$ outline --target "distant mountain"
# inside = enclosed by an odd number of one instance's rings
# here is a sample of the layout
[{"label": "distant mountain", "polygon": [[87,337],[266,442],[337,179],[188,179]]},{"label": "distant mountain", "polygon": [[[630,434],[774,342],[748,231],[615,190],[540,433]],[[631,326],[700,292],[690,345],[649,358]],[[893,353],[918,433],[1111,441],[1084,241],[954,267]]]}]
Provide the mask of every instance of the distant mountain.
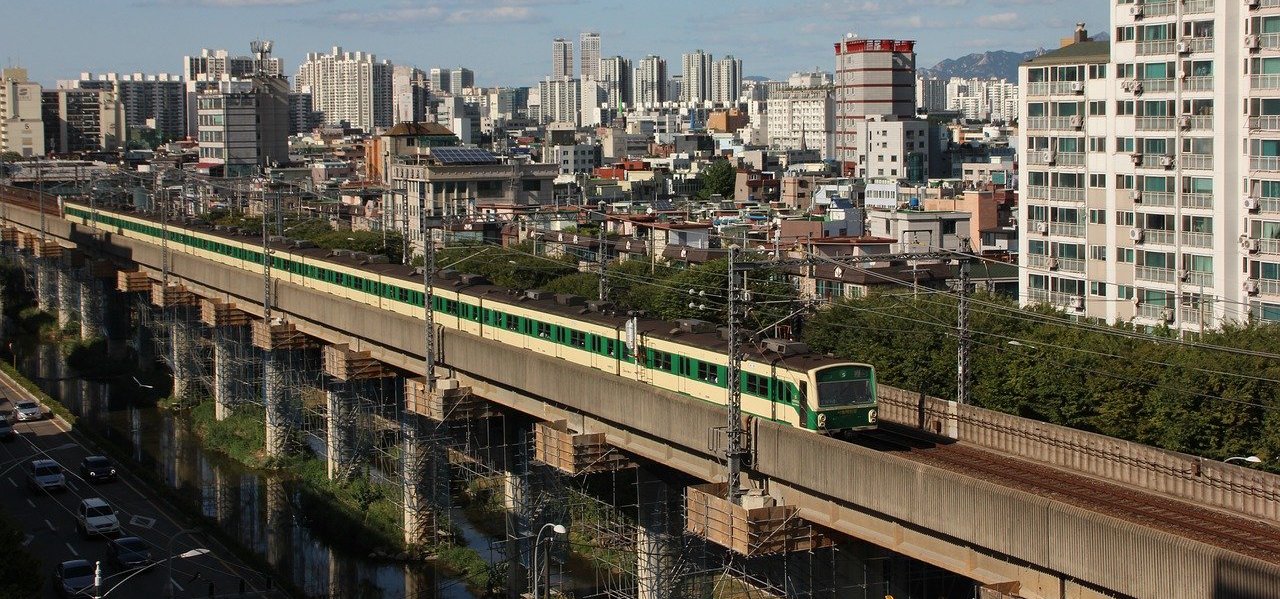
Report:
[{"label": "distant mountain", "polygon": [[[1022,62],[1045,53],[1046,49],[1040,48],[1024,52],[1015,52],[1000,50],[969,54],[958,58],[943,60],[931,68],[918,70],[919,74],[926,77],[935,77],[946,79],[954,77],[969,78],[1002,78],[1013,82],[1017,81],[1018,67]],[[1091,37],[1092,41],[1109,41],[1109,34],[1104,32]]]}]

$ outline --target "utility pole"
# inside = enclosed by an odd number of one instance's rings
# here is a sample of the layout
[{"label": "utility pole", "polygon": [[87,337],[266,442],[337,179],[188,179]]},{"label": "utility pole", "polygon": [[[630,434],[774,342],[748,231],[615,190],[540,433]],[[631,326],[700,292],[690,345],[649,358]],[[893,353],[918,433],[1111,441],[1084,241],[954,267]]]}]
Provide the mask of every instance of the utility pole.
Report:
[{"label": "utility pole", "polygon": [[970,272],[971,264],[969,240],[962,237],[960,249],[962,255],[960,258],[957,321],[957,378],[956,401],[960,404],[969,404],[969,372],[970,348],[969,313]]},{"label": "utility pole", "polygon": [[43,172],[42,159],[38,156],[36,161],[37,167],[37,181],[39,208],[41,251],[45,250],[43,246],[46,236],[46,219],[44,205],[44,191],[42,173]]},{"label": "utility pole", "polygon": [[731,245],[727,252],[728,272],[727,312],[728,316],[728,363],[726,380],[728,391],[727,439],[726,457],[728,465],[727,482],[727,500],[734,504],[740,504],[742,495],[741,482],[742,455],[746,454],[742,446],[743,436],[741,413],[740,367],[742,358],[741,349],[738,296],[740,292],[738,285],[738,274],[735,268],[735,261],[738,250],[737,246]]},{"label": "utility pole", "polygon": [[424,289],[425,331],[425,373],[429,393],[435,391],[435,371],[436,343],[433,308],[433,283],[435,267],[435,252],[433,230],[428,219],[425,195],[419,197],[420,216],[424,245],[423,283]]},{"label": "utility pole", "polygon": [[161,244],[162,254],[162,289],[167,290],[170,266],[170,259],[168,241],[168,230],[167,225],[168,215],[169,193],[168,187],[164,182],[164,174],[160,174],[160,183],[162,187],[162,201],[160,211],[160,219],[162,234]]},{"label": "utility pole", "polygon": [[607,240],[606,235],[606,227],[608,223],[607,216],[605,210],[606,203],[602,200],[598,203],[599,213],[599,226],[597,251],[598,269],[598,300],[605,301],[607,293],[606,286],[606,273],[607,263],[606,244]]}]

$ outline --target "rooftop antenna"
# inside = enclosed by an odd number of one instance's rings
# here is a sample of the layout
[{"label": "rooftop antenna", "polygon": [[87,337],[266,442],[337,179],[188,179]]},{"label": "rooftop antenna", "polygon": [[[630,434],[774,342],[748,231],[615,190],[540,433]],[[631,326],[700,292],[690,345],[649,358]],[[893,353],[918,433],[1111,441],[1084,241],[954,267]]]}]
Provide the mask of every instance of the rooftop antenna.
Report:
[{"label": "rooftop antenna", "polygon": [[265,65],[271,56],[273,45],[273,41],[257,39],[249,43],[255,60],[254,65],[256,74],[265,74]]}]

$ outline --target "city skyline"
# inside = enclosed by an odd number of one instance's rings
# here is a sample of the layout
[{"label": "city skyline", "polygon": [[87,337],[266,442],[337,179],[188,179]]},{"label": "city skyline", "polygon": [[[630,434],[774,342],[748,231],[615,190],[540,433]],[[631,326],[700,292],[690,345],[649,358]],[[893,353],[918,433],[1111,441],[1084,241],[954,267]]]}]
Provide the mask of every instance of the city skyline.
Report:
[{"label": "city skyline", "polygon": [[[577,41],[581,31],[599,31],[602,56],[622,55],[637,60],[652,53],[678,64],[681,55],[701,47],[716,57],[731,53],[746,64],[744,75],[782,79],[792,71],[832,68],[832,44],[847,31],[868,37],[921,39],[918,49],[920,67],[977,51],[1055,48],[1063,30],[1080,20],[1099,31],[1108,21],[1105,2],[1083,7],[1056,0],[1034,3],[1011,0],[905,0],[893,4],[869,0],[837,6],[818,1],[778,5],[758,0],[743,3],[741,10],[726,15],[717,4],[659,0],[643,6],[563,0],[402,1],[394,0],[360,3],[338,0],[125,0],[86,4],[57,0],[22,7],[33,27],[16,28],[0,52],[0,64],[26,67],[34,80],[49,85],[83,72],[181,73],[182,58],[205,48],[223,48],[248,55],[248,42],[254,38],[271,39],[291,75],[309,52],[324,52],[335,46],[372,53],[393,63],[422,67],[465,64],[476,70],[479,85],[532,86],[549,72],[545,51],[510,52],[510,45],[543,49],[556,37]],[[49,34],[38,24],[55,22],[62,33],[58,52],[46,52]],[[487,32],[503,44],[477,43]],[[110,40],[148,40],[144,43],[111,45]],[[112,35],[103,35],[102,23],[113,23]],[[200,33],[192,36],[191,23],[201,23]]]}]

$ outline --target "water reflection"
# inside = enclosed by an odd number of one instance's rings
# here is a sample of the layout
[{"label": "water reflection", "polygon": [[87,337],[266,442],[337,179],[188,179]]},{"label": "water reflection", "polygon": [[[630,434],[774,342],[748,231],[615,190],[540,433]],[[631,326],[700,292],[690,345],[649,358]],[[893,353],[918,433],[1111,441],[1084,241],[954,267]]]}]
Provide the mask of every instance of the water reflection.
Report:
[{"label": "water reflection", "polygon": [[[280,479],[246,469],[238,463],[204,451],[187,423],[170,412],[158,410],[144,395],[147,391],[132,380],[90,381],[68,378],[70,373],[56,344],[40,344],[20,353],[19,368],[80,417],[101,427],[105,435],[129,449],[135,462],[149,468],[204,515],[217,521],[222,529],[274,565],[280,577],[289,579],[309,597],[341,597],[455,599],[474,598],[461,582],[443,576],[429,568],[382,562],[344,552],[342,546],[330,546],[314,536],[297,515],[298,493]],[[486,555],[489,541],[478,535],[467,535],[467,540],[476,542]]]}]

